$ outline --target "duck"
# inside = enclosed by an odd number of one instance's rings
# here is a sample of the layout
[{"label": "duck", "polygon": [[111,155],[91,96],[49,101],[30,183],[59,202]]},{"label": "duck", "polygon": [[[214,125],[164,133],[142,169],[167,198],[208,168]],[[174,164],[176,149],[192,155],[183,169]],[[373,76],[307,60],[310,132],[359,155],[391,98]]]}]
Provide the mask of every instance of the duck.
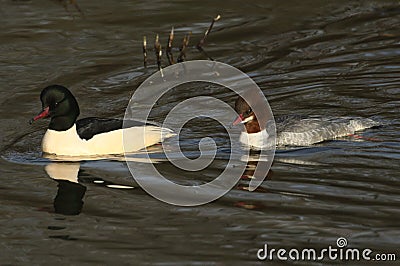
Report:
[{"label": "duck", "polygon": [[[240,135],[240,142],[245,145],[249,146],[253,149],[260,149],[270,147],[273,141],[272,137],[276,136],[275,140],[275,147],[296,146],[308,146],[325,141],[332,140],[342,137],[354,135],[358,131],[380,126],[379,122],[369,118],[355,117],[326,117],[315,115],[310,116],[298,115],[286,115],[275,118],[275,121],[276,135],[271,132],[275,131],[271,126],[272,113],[265,112],[261,113],[262,117],[258,118],[248,102],[239,95],[235,102],[234,110],[238,113],[237,118],[233,121],[232,125],[244,124],[244,129]],[[257,105],[257,99],[249,97],[252,106]]]},{"label": "duck", "polygon": [[[150,122],[144,122],[129,120],[128,127],[123,128],[124,119],[89,117],[77,120],[80,113],[80,109],[77,101],[69,89],[61,85],[49,85],[41,91],[40,98],[42,105],[42,110],[30,120],[31,124],[40,119],[51,118],[48,127],[42,139],[41,147],[44,154],[50,154],[58,156],[81,156],[114,155],[138,151],[161,142],[165,139],[176,135],[171,129],[160,127]],[[124,143],[123,138],[130,138]]]}]

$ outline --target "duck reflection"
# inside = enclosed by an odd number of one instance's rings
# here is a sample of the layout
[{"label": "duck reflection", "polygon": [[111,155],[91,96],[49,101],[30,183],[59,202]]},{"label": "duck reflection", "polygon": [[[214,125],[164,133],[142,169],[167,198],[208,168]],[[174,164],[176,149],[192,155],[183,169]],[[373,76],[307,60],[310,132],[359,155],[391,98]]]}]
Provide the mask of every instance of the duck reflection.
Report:
[{"label": "duck reflection", "polygon": [[67,215],[77,215],[81,213],[84,203],[83,199],[87,189],[84,184],[95,184],[93,185],[117,189],[131,189],[135,188],[132,186],[114,183],[88,174],[80,168],[82,164],[78,161],[72,162],[59,162],[52,162],[45,166],[45,170],[49,177],[56,181],[58,184],[58,188],[57,193],[54,199],[54,209],[55,213]]},{"label": "duck reflection", "polygon": [[53,204],[55,213],[67,215],[76,215],[80,214],[84,203],[83,198],[87,188],[78,182],[78,176],[80,167],[80,163],[74,163],[54,162],[45,166],[45,170],[50,177],[55,180],[58,184],[58,188],[56,196]]},{"label": "duck reflection", "polygon": [[[252,179],[256,178],[256,172],[255,174],[256,169],[259,164],[267,164],[268,166],[268,161],[272,162],[273,158],[273,153],[268,153],[264,155],[261,155],[259,151],[251,151],[249,155],[250,156],[246,156],[242,157],[242,160],[247,162],[245,170],[242,176],[241,177],[242,182],[238,184],[237,188],[241,190],[249,190],[248,184],[243,184],[243,181],[249,181],[249,183]],[[272,170],[268,168],[270,170],[266,173],[260,173],[259,171],[257,178],[259,179],[268,180],[272,179],[273,174]],[[260,186],[254,191],[260,191],[264,189]],[[265,176],[260,176],[263,175]]]},{"label": "duck reflection", "polygon": [[[279,163],[303,165],[319,165],[318,163],[308,160],[305,158],[300,159],[294,158],[288,158],[282,157],[281,153],[294,153],[293,157],[294,156],[299,153],[304,155],[303,149],[298,149],[294,150],[280,151],[275,155],[275,159],[272,154],[262,155],[257,151],[251,151],[248,157],[244,157],[241,159],[247,161],[246,168],[242,176],[241,180],[238,184],[235,189],[245,191],[249,191],[249,182],[255,178],[255,172],[258,164],[274,159],[275,163],[279,162]],[[263,200],[255,200],[255,196],[254,198],[247,200],[244,198],[233,202],[233,206],[250,210],[265,210],[271,208],[271,206]],[[313,197],[305,193],[302,193],[278,189],[265,186],[266,184],[258,186],[254,193],[272,194],[282,196],[287,196],[307,198]],[[271,168],[268,173],[264,173],[265,177],[264,182],[274,179],[274,173]],[[280,180],[274,180],[278,182]]]}]

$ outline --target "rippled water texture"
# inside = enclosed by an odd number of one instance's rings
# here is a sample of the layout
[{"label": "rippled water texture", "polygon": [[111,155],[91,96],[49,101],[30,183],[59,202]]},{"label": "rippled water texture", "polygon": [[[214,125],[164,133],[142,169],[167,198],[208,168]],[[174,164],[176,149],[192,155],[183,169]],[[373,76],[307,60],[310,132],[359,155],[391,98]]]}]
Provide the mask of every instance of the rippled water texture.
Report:
[{"label": "rippled water texture", "polygon": [[[182,264],[257,264],[256,251],[266,243],[273,248],[322,248],[336,244],[337,237],[345,237],[351,247],[399,254],[400,237],[399,180],[400,140],[399,136],[400,76],[400,7],[397,1],[320,1],[195,1],[78,1],[82,14],[69,4],[67,10],[57,1],[22,1],[0,0],[0,89],[1,151],[0,264],[10,265],[43,264],[140,264],[151,263]],[[353,116],[374,119],[384,125],[359,132],[358,136],[346,137],[306,147],[278,149],[272,169],[263,185],[255,193],[246,190],[255,162],[250,162],[246,173],[235,188],[219,200],[203,206],[190,208],[167,205],[151,197],[135,184],[122,158],[67,163],[51,162],[53,158],[41,158],[40,142],[47,124],[42,121],[30,127],[28,120],[40,110],[39,92],[49,84],[62,84],[70,88],[81,106],[81,116],[122,117],[131,95],[144,79],[156,71],[154,51],[149,51],[148,69],[143,69],[142,38],[146,34],[152,50],[154,36],[158,33],[164,47],[171,26],[175,27],[174,55],[184,35],[192,31],[192,46],[198,41],[216,13],[223,17],[217,22],[207,41],[205,49],[212,58],[239,68],[255,80],[266,95],[275,115],[317,115],[331,117]],[[190,122],[182,131],[181,142],[188,152],[197,152],[197,143],[203,136],[213,137],[220,146],[215,161],[201,173],[181,171],[163,160],[158,147],[154,147],[154,158],[158,169],[178,183],[187,184],[204,183],[218,176],[226,165],[228,156],[226,135],[218,123],[197,119]],[[161,122],[170,108],[188,97],[200,95],[217,97],[232,105],[237,97],[232,92],[213,86],[197,84],[167,94],[152,112],[152,119]],[[206,58],[194,48],[188,47],[187,60]]]}]

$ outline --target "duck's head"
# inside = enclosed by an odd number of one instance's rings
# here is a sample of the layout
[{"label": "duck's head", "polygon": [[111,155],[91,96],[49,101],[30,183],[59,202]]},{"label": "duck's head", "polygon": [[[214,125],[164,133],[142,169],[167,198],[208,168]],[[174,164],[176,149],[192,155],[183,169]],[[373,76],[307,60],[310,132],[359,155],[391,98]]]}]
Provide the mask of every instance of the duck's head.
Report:
[{"label": "duck's head", "polygon": [[76,120],[80,113],[79,107],[77,102],[75,98],[70,91],[66,88],[62,86],[58,85],[52,85],[43,89],[40,96],[40,99],[42,103],[42,111],[38,115],[31,119],[30,123],[43,118],[50,118],[49,129],[59,131],[63,131],[67,130],[73,126]]},{"label": "duck's head", "polygon": [[250,106],[243,98],[239,96],[236,101],[235,104],[235,111],[239,114],[237,118],[233,121],[232,125],[237,125],[241,123],[244,124],[248,123],[252,121],[256,120],[255,114]]},{"label": "duck's head", "polygon": [[[266,124],[267,126],[267,121],[272,118],[270,109],[266,102],[261,99],[265,96],[261,92],[254,93],[252,92],[246,95],[245,99],[239,95],[235,103],[235,110],[238,114],[238,117],[233,121],[232,125],[244,124],[247,133],[257,133],[265,129]],[[258,109],[258,112],[254,111]]]}]

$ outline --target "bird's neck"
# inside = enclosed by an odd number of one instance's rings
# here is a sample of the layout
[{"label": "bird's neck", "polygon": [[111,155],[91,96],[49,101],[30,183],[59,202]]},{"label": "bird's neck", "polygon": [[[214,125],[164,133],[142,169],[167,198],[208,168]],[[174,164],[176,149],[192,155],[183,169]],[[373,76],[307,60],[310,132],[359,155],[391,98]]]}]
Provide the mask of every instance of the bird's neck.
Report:
[{"label": "bird's neck", "polygon": [[256,117],[251,121],[250,121],[245,124],[246,132],[250,134],[253,133],[257,133],[261,131],[261,130],[260,126]]},{"label": "bird's neck", "polygon": [[77,117],[67,116],[60,116],[58,117],[52,117],[49,125],[49,129],[59,131],[65,131],[69,129],[75,124],[76,118]]}]

